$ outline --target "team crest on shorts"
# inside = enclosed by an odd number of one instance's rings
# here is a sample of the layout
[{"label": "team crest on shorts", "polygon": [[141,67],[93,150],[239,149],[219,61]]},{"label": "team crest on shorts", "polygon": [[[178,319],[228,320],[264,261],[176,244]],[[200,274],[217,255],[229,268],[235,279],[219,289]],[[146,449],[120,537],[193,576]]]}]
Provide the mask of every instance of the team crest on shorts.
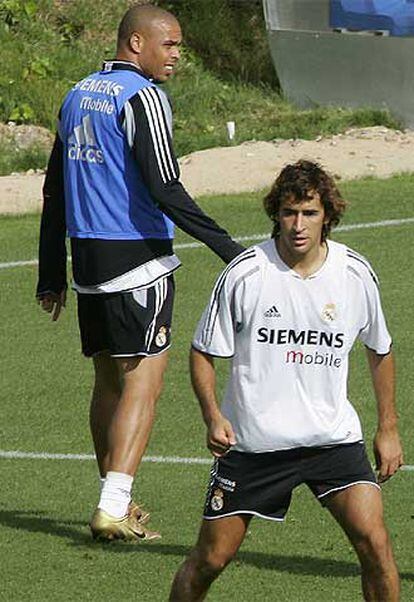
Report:
[{"label": "team crest on shorts", "polygon": [[335,304],[333,303],[329,303],[327,304],[326,304],[322,311],[321,315],[323,320],[327,322],[331,322],[337,319],[337,309]]},{"label": "team crest on shorts", "polygon": [[210,503],[212,510],[217,511],[223,510],[222,509],[224,505],[224,494],[222,490],[220,489],[215,489]]},{"label": "team crest on shorts", "polygon": [[155,343],[159,348],[164,347],[167,341],[167,329],[165,326],[161,326],[155,338]]}]

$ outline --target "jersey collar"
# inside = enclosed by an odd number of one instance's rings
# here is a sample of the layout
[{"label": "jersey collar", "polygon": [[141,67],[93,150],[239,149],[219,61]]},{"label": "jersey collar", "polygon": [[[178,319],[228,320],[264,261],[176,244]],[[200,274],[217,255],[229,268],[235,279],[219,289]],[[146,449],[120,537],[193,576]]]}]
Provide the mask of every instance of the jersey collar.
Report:
[{"label": "jersey collar", "polygon": [[142,72],[135,64],[129,61],[121,60],[115,60],[105,61],[102,67],[102,71],[107,72],[118,70],[127,70],[135,72],[149,81],[153,81],[149,77]]},{"label": "jersey collar", "polygon": [[322,264],[316,271],[309,275],[305,277],[302,276],[292,268],[285,263],[281,257],[277,248],[275,239],[271,239],[272,244],[271,249],[277,265],[292,276],[297,279],[305,281],[307,280],[311,280],[318,277],[326,268],[330,264],[331,260],[332,252],[330,240],[326,240],[327,250],[327,254],[325,260]]}]

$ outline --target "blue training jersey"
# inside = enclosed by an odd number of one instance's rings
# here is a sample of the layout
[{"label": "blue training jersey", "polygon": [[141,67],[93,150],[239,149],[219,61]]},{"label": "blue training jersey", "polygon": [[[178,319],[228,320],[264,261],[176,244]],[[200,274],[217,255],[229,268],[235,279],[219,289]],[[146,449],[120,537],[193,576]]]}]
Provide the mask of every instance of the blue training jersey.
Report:
[{"label": "blue training jersey", "polygon": [[69,237],[116,240],[173,239],[174,234],[174,224],[155,204],[143,180],[140,169],[132,150],[134,132],[128,132],[129,99],[145,88],[155,88],[154,84],[135,70],[103,70],[90,75],[76,84],[65,98],[60,115],[59,133],[64,149],[63,155],[65,176],[66,222]]}]

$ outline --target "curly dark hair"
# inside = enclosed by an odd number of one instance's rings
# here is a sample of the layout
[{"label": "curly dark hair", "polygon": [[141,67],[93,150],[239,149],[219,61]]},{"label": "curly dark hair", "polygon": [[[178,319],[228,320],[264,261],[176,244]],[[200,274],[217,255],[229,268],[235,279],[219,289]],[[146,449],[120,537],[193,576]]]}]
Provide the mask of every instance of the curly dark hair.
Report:
[{"label": "curly dark hair", "polygon": [[346,208],[346,202],[342,197],[332,177],[325,172],[319,164],[303,159],[283,168],[263,202],[265,210],[274,225],[271,238],[276,238],[280,233],[279,211],[282,204],[288,197],[293,198],[297,201],[304,201],[312,197],[315,192],[319,194],[328,222],[323,226],[322,235],[322,241],[326,240],[332,228],[338,224]]}]

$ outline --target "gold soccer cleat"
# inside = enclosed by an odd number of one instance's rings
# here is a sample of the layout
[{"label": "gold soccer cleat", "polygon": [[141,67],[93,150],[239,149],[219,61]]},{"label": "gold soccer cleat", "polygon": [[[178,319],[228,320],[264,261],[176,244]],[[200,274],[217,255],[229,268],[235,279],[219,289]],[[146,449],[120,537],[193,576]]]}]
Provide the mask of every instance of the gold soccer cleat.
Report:
[{"label": "gold soccer cleat", "polygon": [[134,515],[137,521],[142,525],[143,525],[147,524],[150,518],[150,513],[147,511],[141,506],[140,506],[133,501],[131,501],[128,507],[128,512],[130,515]]},{"label": "gold soccer cleat", "polygon": [[126,540],[127,541],[148,541],[162,538],[158,532],[148,530],[137,518],[136,514],[132,511],[127,515],[119,519],[114,518],[98,507],[93,514],[90,524],[93,538],[99,541]]}]

